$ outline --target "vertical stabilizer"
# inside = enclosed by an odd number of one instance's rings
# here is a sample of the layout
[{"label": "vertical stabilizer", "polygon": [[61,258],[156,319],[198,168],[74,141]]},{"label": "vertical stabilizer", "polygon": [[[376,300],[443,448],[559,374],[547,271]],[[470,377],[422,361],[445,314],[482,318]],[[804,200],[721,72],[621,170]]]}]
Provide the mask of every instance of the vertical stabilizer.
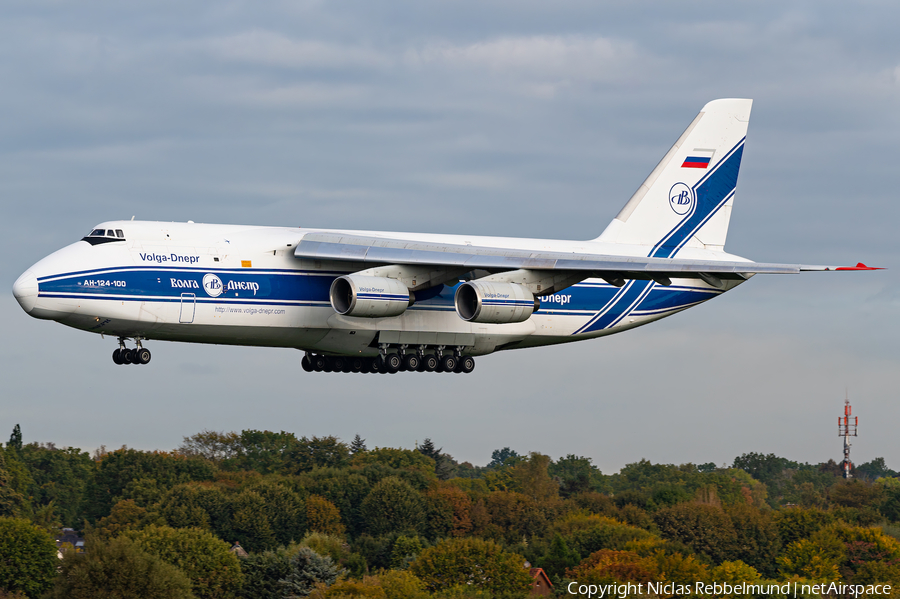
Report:
[{"label": "vertical stabilizer", "polygon": [[751,108],[752,99],[721,99],[709,102],[693,121],[602,234],[597,241],[648,246],[648,256],[673,257],[682,247],[691,247],[722,250],[725,242]]}]

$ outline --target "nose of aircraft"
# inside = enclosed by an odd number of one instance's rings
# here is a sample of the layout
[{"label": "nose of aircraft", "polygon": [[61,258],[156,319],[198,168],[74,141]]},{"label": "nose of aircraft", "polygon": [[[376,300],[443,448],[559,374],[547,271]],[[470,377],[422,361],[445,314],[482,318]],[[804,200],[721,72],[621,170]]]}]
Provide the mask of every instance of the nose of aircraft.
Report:
[{"label": "nose of aircraft", "polygon": [[38,293],[38,284],[36,275],[30,270],[26,270],[15,282],[13,286],[13,294],[26,313],[30,313],[35,305]]}]

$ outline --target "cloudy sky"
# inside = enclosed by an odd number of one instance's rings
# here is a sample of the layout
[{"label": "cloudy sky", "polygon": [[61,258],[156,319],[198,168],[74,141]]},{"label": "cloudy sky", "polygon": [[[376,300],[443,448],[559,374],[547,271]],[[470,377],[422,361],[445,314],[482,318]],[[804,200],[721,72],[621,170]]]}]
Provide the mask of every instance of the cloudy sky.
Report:
[{"label": "cloudy sky", "polygon": [[[589,456],[607,474],[642,458],[665,463],[729,463],[743,452],[758,451],[813,463],[842,456],[835,421],[848,391],[861,424],[852,454],[857,464],[879,456],[900,470],[898,379],[900,348],[897,171],[900,154],[900,9],[892,2],[700,2],[494,1],[198,2],[65,2],[5,1],[0,9],[0,203],[3,219],[0,366],[0,436],[21,423],[25,439],[93,449],[101,445],[170,450],[199,430],[265,429],[350,439],[358,432],[373,446],[412,447],[427,436],[459,459],[485,464],[494,448]],[[43,256],[81,237],[97,222],[120,218],[587,239],[596,237],[705,103],[719,97],[750,97],[754,103],[727,249],[757,261],[883,265],[887,272],[758,277],[715,301],[627,334],[566,346],[504,353],[479,359],[474,374],[370,376],[306,374],[296,351],[154,343],[152,365],[117,369],[109,358],[115,342],[26,316],[8,291],[19,274]]]}]

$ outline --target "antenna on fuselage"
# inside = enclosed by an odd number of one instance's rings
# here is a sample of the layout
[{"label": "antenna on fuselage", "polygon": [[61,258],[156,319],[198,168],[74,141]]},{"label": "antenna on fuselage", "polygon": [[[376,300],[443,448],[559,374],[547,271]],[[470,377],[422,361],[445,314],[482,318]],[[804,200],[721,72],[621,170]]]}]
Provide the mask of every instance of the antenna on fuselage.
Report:
[{"label": "antenna on fuselage", "polygon": [[134,214],[131,218],[131,221],[134,221],[135,215]]}]

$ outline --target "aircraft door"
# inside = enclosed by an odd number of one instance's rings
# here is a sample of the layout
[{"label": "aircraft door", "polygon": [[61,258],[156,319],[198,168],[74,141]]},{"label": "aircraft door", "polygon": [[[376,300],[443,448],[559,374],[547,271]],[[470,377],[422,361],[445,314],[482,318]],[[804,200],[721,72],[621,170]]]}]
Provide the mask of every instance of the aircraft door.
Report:
[{"label": "aircraft door", "polygon": [[179,321],[181,323],[192,323],[194,318],[195,311],[196,297],[194,293],[181,293],[181,299]]}]

